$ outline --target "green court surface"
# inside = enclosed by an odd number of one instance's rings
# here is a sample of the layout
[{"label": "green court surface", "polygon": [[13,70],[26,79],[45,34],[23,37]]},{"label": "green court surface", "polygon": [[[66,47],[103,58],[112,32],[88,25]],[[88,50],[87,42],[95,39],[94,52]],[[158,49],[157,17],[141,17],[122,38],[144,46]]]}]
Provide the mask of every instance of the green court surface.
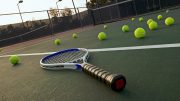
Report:
[{"label": "green court surface", "polygon": [[[113,51],[103,52],[91,52],[90,55],[89,63],[93,64],[112,73],[121,73],[126,76],[127,82],[126,88],[121,92],[115,92],[99,81],[80,71],[69,70],[53,71],[45,70],[41,68],[39,62],[41,58],[46,55],[26,56],[22,56],[20,65],[12,66],[8,61],[8,57],[0,57],[0,100],[3,101],[179,101],[180,87],[179,88],[180,82],[180,47],[175,47],[173,48],[144,49],[136,50]],[[6,54],[6,49],[3,49],[2,55],[18,54],[37,53],[52,52],[69,48],[81,48],[94,49],[137,46],[157,45],[166,44],[171,44],[180,43],[180,31],[179,33],[180,25],[180,9],[175,9],[166,14],[164,11],[148,15],[144,15],[144,22],[138,22],[137,16],[135,21],[131,21],[130,19],[112,23],[108,23],[108,29],[103,29],[103,25],[98,25],[92,28],[79,32],[77,40],[72,38],[72,33],[54,35],[52,39],[61,38],[62,44],[58,46],[54,45],[52,40],[48,40],[37,44],[24,47],[20,49],[12,48],[13,52]],[[175,25],[169,27],[164,25],[164,19],[161,21],[156,20],[157,15],[162,14],[164,18],[170,16],[175,17]],[[142,27],[146,29],[147,34],[145,38],[140,40],[134,38],[133,31],[138,27]],[[146,22],[150,17],[159,23],[159,29],[154,31],[150,31],[147,26]],[[98,33],[102,31],[107,32],[108,39],[104,41],[99,41],[97,38]],[[130,32],[124,34],[121,30],[121,26],[125,24],[129,25],[130,28]]]}]

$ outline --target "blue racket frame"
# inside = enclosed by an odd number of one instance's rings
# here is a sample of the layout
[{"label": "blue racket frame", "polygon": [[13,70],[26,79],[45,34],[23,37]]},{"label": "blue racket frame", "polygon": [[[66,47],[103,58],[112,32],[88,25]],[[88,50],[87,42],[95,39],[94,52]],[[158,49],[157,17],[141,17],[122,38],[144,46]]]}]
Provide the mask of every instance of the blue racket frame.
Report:
[{"label": "blue racket frame", "polygon": [[[68,49],[57,52],[53,54],[49,55],[45,57],[40,60],[40,64],[43,69],[57,70],[68,69],[72,69],[81,70],[82,68],[81,64],[79,63],[78,62],[78,61],[82,61],[82,63],[86,63],[88,58],[88,54],[89,54],[87,50],[88,49],[82,48],[71,48],[73,49]],[[67,52],[71,52],[73,51],[84,51],[86,52],[84,56],[78,59],[76,59],[72,61],[64,63],[57,63],[49,64],[43,62],[47,60],[48,60],[48,59],[57,55],[59,55]]]}]

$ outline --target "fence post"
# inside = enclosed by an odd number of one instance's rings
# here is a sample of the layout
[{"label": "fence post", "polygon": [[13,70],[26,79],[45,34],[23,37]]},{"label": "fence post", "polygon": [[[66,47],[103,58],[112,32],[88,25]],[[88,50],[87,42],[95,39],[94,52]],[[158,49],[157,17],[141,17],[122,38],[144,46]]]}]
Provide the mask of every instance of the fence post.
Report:
[{"label": "fence post", "polygon": [[79,18],[78,16],[78,18],[80,22],[82,28],[83,28],[82,23],[81,14],[80,16],[79,8],[77,8]]},{"label": "fence post", "polygon": [[135,11],[135,15],[137,15],[137,10],[135,0],[133,0],[133,3],[134,7],[133,7]]},{"label": "fence post", "polygon": [[48,11],[47,9],[48,18],[50,23],[51,34],[53,35],[54,30],[52,22]]},{"label": "fence post", "polygon": [[159,5],[161,11],[161,0],[159,0]]},{"label": "fence post", "polygon": [[88,9],[88,11],[89,11],[92,18],[93,23],[94,27],[96,23],[95,22],[95,18],[93,12],[93,10],[92,9]]}]

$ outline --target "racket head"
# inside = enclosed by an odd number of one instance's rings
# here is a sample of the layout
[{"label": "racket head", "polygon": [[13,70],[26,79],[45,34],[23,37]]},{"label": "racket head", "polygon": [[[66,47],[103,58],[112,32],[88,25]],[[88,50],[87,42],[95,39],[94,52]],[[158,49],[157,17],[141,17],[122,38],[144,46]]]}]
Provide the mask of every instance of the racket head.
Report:
[{"label": "racket head", "polygon": [[60,51],[47,56],[41,59],[40,62],[41,67],[45,69],[55,70],[68,69],[75,69],[80,70],[82,68],[80,64],[85,63],[83,62],[87,62],[88,56],[89,53],[88,53],[87,49],[83,48],[72,48],[74,49],[70,49],[62,50]]}]

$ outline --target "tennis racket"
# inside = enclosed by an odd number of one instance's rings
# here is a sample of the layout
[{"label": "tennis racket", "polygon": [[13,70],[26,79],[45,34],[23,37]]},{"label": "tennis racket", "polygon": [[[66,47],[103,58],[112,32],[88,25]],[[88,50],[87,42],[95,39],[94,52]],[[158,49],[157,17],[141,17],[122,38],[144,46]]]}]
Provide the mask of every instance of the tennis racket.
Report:
[{"label": "tennis racket", "polygon": [[124,89],[126,85],[126,80],[124,76],[120,74],[112,74],[91,64],[87,63],[89,53],[87,49],[81,48],[76,48],[74,49],[70,49],[64,50],[57,52],[45,57],[40,60],[40,64],[42,68],[51,70],[55,70],[70,69],[81,70],[86,73],[105,83],[107,85],[113,90],[116,91],[120,91]]}]

